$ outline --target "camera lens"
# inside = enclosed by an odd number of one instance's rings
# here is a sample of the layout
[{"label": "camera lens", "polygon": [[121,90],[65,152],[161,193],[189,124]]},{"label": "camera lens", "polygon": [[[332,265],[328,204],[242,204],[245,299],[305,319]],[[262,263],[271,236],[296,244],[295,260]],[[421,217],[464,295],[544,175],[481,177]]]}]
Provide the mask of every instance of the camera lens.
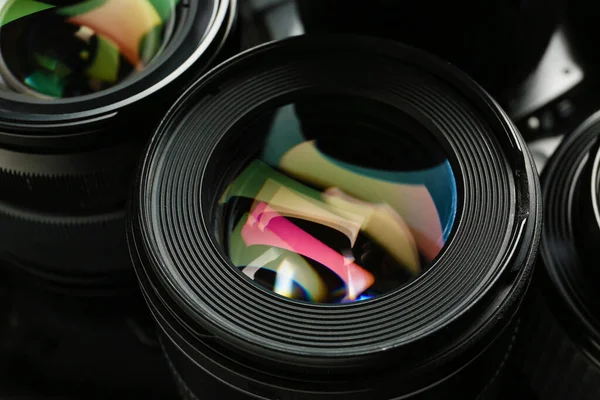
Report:
[{"label": "camera lens", "polygon": [[134,281],[125,238],[125,204],[135,163],[146,140],[170,104],[186,86],[235,45],[236,0],[187,1],[179,0],[49,0],[0,0],[0,189],[0,259],[3,265],[13,267],[69,289],[113,286],[117,281],[129,288]]},{"label": "camera lens", "polygon": [[425,0],[409,2],[392,0],[297,0],[300,17],[307,33],[349,33],[389,38],[425,50],[453,63],[473,78],[499,100],[508,101],[506,91],[519,85],[535,70],[547,48],[557,24],[555,0],[493,0],[482,2],[463,0],[446,1],[436,0]]},{"label": "camera lens", "polygon": [[598,277],[597,247],[600,228],[598,214],[598,179],[600,158],[598,150],[598,141],[600,133],[600,114],[594,114],[564,140],[543,170],[542,187],[544,197],[545,219],[540,250],[542,265],[538,270],[540,275],[531,307],[532,311],[523,336],[523,351],[526,356],[522,370],[529,378],[532,387],[542,399],[597,399],[600,395],[600,304],[596,284]]},{"label": "camera lens", "polygon": [[185,398],[244,398],[387,399],[492,398],[498,394],[520,322],[520,306],[531,276],[541,226],[539,188],[532,159],[513,124],[490,97],[461,72],[420,51],[389,41],[351,36],[299,37],[261,46],[225,62],[195,83],[171,108],[147,148],[134,185],[128,228],[129,247],[140,284],[159,329],[163,347]]},{"label": "camera lens", "polygon": [[[314,302],[334,303],[369,299],[394,290],[420,275],[435,260],[452,229],[457,205],[457,189],[454,174],[442,147],[430,133],[413,120],[406,128],[411,133],[403,133],[399,127],[376,120],[360,124],[346,116],[349,105],[342,99],[321,100],[307,99],[305,103],[296,102],[265,112],[276,115],[267,137],[256,139],[264,143],[259,157],[251,161],[226,189],[220,201],[226,220],[225,240],[230,261],[244,274],[257,283],[285,297]],[[260,131],[260,126],[249,125],[247,134]]]},{"label": "camera lens", "polygon": [[11,0],[1,9],[0,24],[1,31],[0,44],[0,72],[4,82],[2,90],[9,90],[40,97],[71,97],[97,92],[120,83],[144,69],[167,44],[175,23],[175,7],[179,0],[93,1],[60,1],[46,2]]}]

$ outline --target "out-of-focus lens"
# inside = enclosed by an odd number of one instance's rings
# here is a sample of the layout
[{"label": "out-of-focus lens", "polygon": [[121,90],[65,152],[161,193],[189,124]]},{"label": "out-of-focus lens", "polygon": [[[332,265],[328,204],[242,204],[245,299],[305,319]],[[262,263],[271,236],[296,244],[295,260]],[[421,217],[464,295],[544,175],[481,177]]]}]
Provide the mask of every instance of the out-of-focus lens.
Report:
[{"label": "out-of-focus lens", "polygon": [[[597,266],[597,251],[596,247],[600,240],[600,209],[599,205],[600,187],[600,139],[596,139],[592,148],[588,153],[586,162],[578,182],[574,199],[577,205],[573,211],[573,215],[575,234],[575,238],[578,251],[581,255],[582,267],[584,275],[592,281],[597,281],[600,277],[600,270]],[[600,297],[592,299],[594,303],[600,304]]]},{"label": "out-of-focus lens", "polygon": [[0,0],[0,259],[4,266],[25,271],[72,293],[82,291],[86,293],[118,287],[135,288],[125,237],[125,205],[134,165],[148,136],[170,104],[186,86],[219,59],[236,50],[237,2],[233,0],[188,1],[178,0]]},{"label": "out-of-focus lens", "polygon": [[565,400],[571,399],[592,400],[600,398],[600,299],[597,282],[600,277],[598,266],[598,245],[600,241],[600,220],[598,210],[598,186],[600,171],[600,113],[596,113],[566,137],[544,168],[541,179],[545,213],[540,250],[541,265],[538,269],[539,278],[535,282],[530,311],[523,328],[522,342],[519,354],[524,355],[522,369],[538,399]]},{"label": "out-of-focus lens", "polygon": [[[285,297],[314,302],[335,303],[369,299],[395,289],[409,282],[427,269],[441,250],[452,228],[457,206],[457,189],[452,169],[440,145],[422,128],[416,133],[390,126],[362,123],[344,117],[339,103],[314,100],[286,105],[277,109],[271,126],[263,140],[259,157],[251,161],[227,188],[221,199],[227,219],[227,251],[232,262],[245,275],[257,283]],[[250,125],[248,131],[257,133],[258,127]],[[418,140],[410,135],[420,135]]]},{"label": "out-of-focus lens", "polygon": [[180,0],[54,0],[50,1],[22,0],[8,0],[0,2],[0,90],[10,90],[38,97],[63,98],[94,93],[118,84],[147,67],[167,44],[174,24],[175,7]]}]

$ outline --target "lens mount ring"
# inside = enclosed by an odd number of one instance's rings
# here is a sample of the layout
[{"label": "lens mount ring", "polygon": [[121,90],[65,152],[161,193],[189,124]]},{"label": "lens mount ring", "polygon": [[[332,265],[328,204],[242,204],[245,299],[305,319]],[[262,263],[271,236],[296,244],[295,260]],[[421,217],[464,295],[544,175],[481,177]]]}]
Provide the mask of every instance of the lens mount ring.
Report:
[{"label": "lens mount ring", "polygon": [[[139,278],[147,281],[146,291],[186,311],[175,318],[194,331],[218,337],[239,350],[279,363],[324,368],[344,364],[355,368],[358,358],[374,360],[428,342],[433,348],[468,330],[478,337],[499,321],[491,316],[501,309],[512,310],[502,314],[509,320],[518,307],[532,269],[540,224],[539,189],[531,158],[512,123],[489,96],[456,69],[420,52],[397,44],[367,38],[332,36],[315,38],[301,37],[263,46],[238,56],[214,70],[188,90],[170,111],[150,143],[137,180],[130,224],[130,245]],[[219,170],[213,165],[226,156],[218,153],[219,145],[252,115],[268,105],[301,93],[320,94],[335,93],[366,97],[409,113],[439,133],[451,156],[462,199],[455,230],[444,252],[426,274],[401,290],[373,300],[343,305],[327,306],[288,301],[246,282],[229,264],[213,238],[216,188],[228,173],[226,169]],[[237,147],[243,154],[245,141]],[[232,156],[222,163],[231,164]]]}]

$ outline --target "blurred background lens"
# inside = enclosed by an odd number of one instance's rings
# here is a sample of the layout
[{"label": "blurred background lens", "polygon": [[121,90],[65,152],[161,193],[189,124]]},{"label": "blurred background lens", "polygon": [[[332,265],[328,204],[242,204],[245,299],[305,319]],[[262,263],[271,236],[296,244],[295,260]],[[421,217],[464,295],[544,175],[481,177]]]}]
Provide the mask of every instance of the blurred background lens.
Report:
[{"label": "blurred background lens", "polygon": [[508,101],[507,92],[521,83],[535,69],[545,51],[556,26],[557,17],[554,1],[540,0],[499,0],[481,1],[457,0],[453,1],[433,0],[412,1],[380,0],[367,1],[359,0],[296,0],[303,25],[307,33],[353,33],[391,38],[425,50],[453,63],[467,73],[502,102]]},{"label": "blurred background lens", "polygon": [[98,0],[41,2],[30,0],[2,1],[0,9],[0,54],[5,62],[0,69],[5,89],[0,91],[0,259],[5,265],[33,275],[64,290],[90,292],[135,287],[125,239],[125,204],[134,164],[148,136],[175,97],[194,79],[221,57],[225,57],[239,45],[235,35],[236,1],[216,0],[189,3],[172,0]]},{"label": "blurred background lens", "polygon": [[2,0],[0,4],[0,250],[0,268],[11,290],[7,298],[7,317],[0,320],[0,369],[9,371],[0,375],[0,388],[29,385],[33,391],[56,398],[69,395],[79,399],[117,396],[168,399],[175,392],[150,319],[137,286],[126,243],[125,207],[136,162],[149,136],[171,104],[189,84],[218,61],[239,50],[236,0],[185,1],[135,0],[46,1]]},{"label": "blurred background lens", "polygon": [[[251,161],[227,188],[221,199],[227,217],[225,239],[230,260],[248,278],[283,296],[313,302],[337,303],[369,299],[398,288],[414,279],[430,266],[443,247],[453,226],[457,205],[457,189],[451,166],[442,148],[427,130],[408,118],[404,127],[380,121],[369,115],[368,105],[353,110],[353,119],[346,117],[351,106],[339,98],[291,103],[276,110],[269,131],[263,139],[259,157]],[[256,133],[263,122],[259,120],[247,128],[248,134]]]},{"label": "blurred background lens", "polygon": [[3,90],[10,90],[39,97],[70,97],[93,93],[120,83],[131,75],[143,70],[167,45],[174,30],[176,5],[180,0],[143,0],[123,1],[113,0],[57,1],[43,2],[32,0],[6,0],[0,10],[0,75],[4,84]]},{"label": "blurred background lens", "polygon": [[544,196],[545,220],[540,248],[541,264],[537,271],[538,276],[522,338],[522,348],[518,351],[525,356],[522,369],[539,399],[598,399],[600,394],[600,299],[597,288],[598,275],[598,245],[600,228],[598,214],[598,180],[600,157],[598,151],[598,139],[600,135],[600,114],[594,114],[563,141],[545,167],[542,176],[542,187]]},{"label": "blurred background lens", "polygon": [[244,398],[384,399],[497,398],[511,371],[507,365],[520,324],[520,307],[532,274],[540,226],[539,186],[532,159],[516,129],[492,99],[460,71],[420,51],[381,39],[336,36],[304,37],[264,45],[220,65],[194,84],[165,117],[148,147],[135,182],[129,217],[129,245],[140,284],[159,329],[161,341],[177,383],[187,398]]}]

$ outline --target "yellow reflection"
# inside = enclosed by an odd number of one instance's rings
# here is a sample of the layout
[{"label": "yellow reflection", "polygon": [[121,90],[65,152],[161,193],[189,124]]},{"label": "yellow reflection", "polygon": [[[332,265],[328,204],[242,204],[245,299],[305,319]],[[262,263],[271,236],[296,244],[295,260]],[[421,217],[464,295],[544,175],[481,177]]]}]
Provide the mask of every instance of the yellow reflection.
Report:
[{"label": "yellow reflection", "polygon": [[428,260],[433,260],[443,246],[443,240],[442,229],[435,204],[429,192],[425,186],[392,183],[368,177],[343,168],[327,159],[317,150],[314,140],[297,145],[286,153],[280,160],[279,167],[289,175],[324,189],[337,187],[352,196],[371,202],[383,202],[389,204],[408,225],[413,233],[417,246]]}]

